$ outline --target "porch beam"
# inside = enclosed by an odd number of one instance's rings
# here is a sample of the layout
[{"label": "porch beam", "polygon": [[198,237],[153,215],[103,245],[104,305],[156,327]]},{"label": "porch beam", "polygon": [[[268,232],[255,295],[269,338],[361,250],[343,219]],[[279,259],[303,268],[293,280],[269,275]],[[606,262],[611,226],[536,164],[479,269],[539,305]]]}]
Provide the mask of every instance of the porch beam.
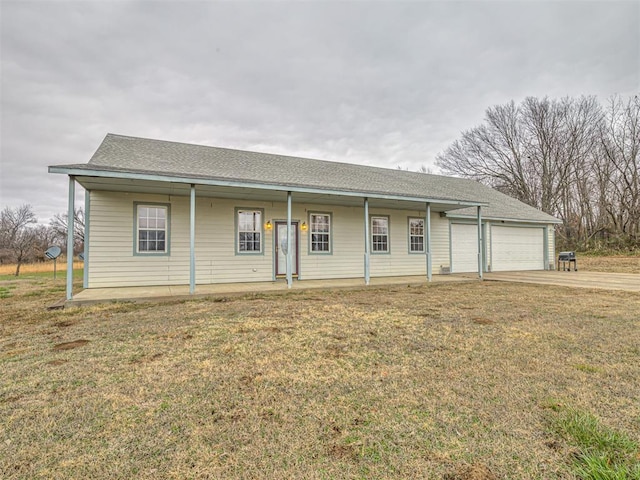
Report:
[{"label": "porch beam", "polygon": [[480,279],[483,279],[483,247],[482,224],[482,217],[481,206],[477,206],[477,226],[478,248],[478,274]]},{"label": "porch beam", "polygon": [[370,249],[369,234],[369,200],[366,196],[364,199],[364,245],[365,249],[364,258],[364,269],[365,285],[370,285],[370,254],[369,247]]},{"label": "porch beam", "polygon": [[431,205],[428,201],[426,204],[425,225],[425,242],[426,262],[427,278],[428,282],[432,282],[432,263],[431,240],[431,224],[430,220],[431,214]]},{"label": "porch beam", "polygon": [[75,194],[75,177],[69,174],[68,191],[68,206],[67,229],[67,274],[66,295],[66,299],[71,300],[73,296],[72,292],[73,286],[73,267],[74,245]]},{"label": "porch beam", "polygon": [[195,193],[195,184],[191,184],[190,189],[190,272],[189,277],[190,281],[189,288],[189,293],[194,295],[195,291],[195,212],[196,208]]},{"label": "porch beam", "polygon": [[292,287],[292,237],[291,233],[292,219],[292,196],[291,191],[287,191],[287,241],[286,264],[286,277],[288,289]]}]

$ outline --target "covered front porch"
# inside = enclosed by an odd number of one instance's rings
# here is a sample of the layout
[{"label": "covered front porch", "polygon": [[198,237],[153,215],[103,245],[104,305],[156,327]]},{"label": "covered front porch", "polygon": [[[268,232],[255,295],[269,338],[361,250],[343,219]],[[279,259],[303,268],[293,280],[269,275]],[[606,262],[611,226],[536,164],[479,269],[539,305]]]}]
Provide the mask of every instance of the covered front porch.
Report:
[{"label": "covered front porch", "polygon": [[[143,174],[122,174],[100,171],[78,171],[64,169],[69,176],[69,212],[74,212],[75,188],[77,182],[84,187],[86,217],[84,262],[84,291],[78,294],[75,303],[71,282],[67,286],[67,301],[74,304],[93,298],[104,300],[122,300],[140,297],[160,298],[165,297],[207,295],[254,291],[259,284],[264,291],[298,288],[333,288],[331,282],[339,287],[384,284],[393,284],[402,272],[395,272],[388,276],[378,277],[371,273],[371,250],[370,211],[374,209],[405,210],[420,211],[424,226],[424,249],[421,255],[416,256],[414,264],[423,264],[426,275],[414,278],[419,282],[432,281],[432,213],[441,217],[450,211],[471,206],[476,208],[478,277],[482,278],[483,270],[482,239],[482,203],[466,201],[436,199],[428,197],[409,197],[377,193],[325,190],[198,179],[198,184],[189,179]],[[178,281],[168,279],[167,284],[156,286],[93,286],[89,281],[89,273],[92,269],[93,250],[89,248],[93,237],[92,224],[92,192],[120,192],[124,195],[165,195],[168,199],[180,197],[186,206],[181,213],[183,221],[175,231],[184,236],[184,259],[178,268],[185,278]],[[265,230],[271,229],[272,222],[279,218],[285,225],[288,244],[286,250],[284,281],[277,280],[275,273],[271,282],[258,281],[239,283],[240,277],[227,282],[203,283],[197,276],[197,269],[201,268],[203,256],[197,245],[197,232],[200,228],[196,221],[199,201],[205,200],[212,207],[231,200],[242,200],[241,204],[267,202],[284,204],[282,213],[265,215]],[[359,263],[361,274],[358,278],[328,280],[294,279],[293,265],[295,261],[291,242],[295,219],[291,209],[303,204],[323,206],[322,211],[328,206],[357,208],[360,213],[352,222],[361,226],[363,232],[351,237],[361,246],[363,252],[349,258]],[[131,266],[134,260],[139,260],[134,248],[133,255],[122,268]],[[68,242],[68,257],[73,258],[73,243]],[[124,279],[127,273],[113,269],[111,277],[121,274]],[[218,265],[212,261],[211,268],[214,274]]]},{"label": "covered front porch", "polygon": [[[286,293],[292,291],[344,289],[355,289],[389,286],[401,286],[412,287],[424,285],[428,283],[427,279],[423,276],[401,276],[399,277],[379,277],[371,279],[368,287],[364,283],[362,278],[319,280],[304,280],[293,282],[290,289],[285,281],[235,283],[200,285],[196,286],[195,291],[191,293],[188,285],[157,286],[143,287],[121,287],[85,289],[73,295],[73,297],[65,302],[65,307],[87,305],[112,302],[154,302],[184,300],[190,298],[220,298],[237,295]],[[462,282],[479,281],[478,276],[474,274],[454,274],[450,275],[436,275],[430,280],[434,283]]]}]

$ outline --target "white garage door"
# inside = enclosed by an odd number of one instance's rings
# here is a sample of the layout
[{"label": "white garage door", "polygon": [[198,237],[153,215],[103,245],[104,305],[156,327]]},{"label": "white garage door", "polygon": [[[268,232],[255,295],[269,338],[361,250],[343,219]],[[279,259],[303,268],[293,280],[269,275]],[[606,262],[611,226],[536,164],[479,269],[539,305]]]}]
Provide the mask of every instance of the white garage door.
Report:
[{"label": "white garage door", "polygon": [[451,223],[451,273],[474,272],[478,272],[478,246],[477,225],[467,224],[459,224]]},{"label": "white garage door", "polygon": [[503,226],[491,226],[491,249],[492,271],[544,270],[544,228],[538,228],[514,227]]}]

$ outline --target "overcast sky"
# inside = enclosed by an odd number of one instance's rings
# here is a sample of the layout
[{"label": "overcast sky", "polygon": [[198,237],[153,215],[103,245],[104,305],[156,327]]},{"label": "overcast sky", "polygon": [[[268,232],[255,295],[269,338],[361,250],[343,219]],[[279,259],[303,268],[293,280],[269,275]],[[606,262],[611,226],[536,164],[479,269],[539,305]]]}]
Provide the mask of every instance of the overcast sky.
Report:
[{"label": "overcast sky", "polygon": [[224,3],[180,1],[1,1],[1,42],[0,207],[31,203],[42,223],[67,207],[67,177],[47,174],[47,165],[87,162],[107,132],[169,140],[415,170],[422,165],[433,168],[434,157],[459,136],[460,132],[481,123],[486,107],[530,96],[596,95],[603,101],[613,94],[630,95],[640,93],[640,1],[541,2],[507,1],[407,2],[242,2]]}]

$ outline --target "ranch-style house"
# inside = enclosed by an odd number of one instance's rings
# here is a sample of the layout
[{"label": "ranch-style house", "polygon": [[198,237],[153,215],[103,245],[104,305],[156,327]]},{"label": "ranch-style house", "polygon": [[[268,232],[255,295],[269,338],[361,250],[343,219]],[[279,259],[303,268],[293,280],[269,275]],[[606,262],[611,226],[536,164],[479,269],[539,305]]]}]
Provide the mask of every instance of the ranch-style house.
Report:
[{"label": "ranch-style house", "polygon": [[[560,222],[555,218],[484,185],[471,180],[360,165],[108,134],[88,163],[50,166],[48,172],[69,175],[69,213],[73,216],[76,181],[85,189],[85,215],[84,288],[168,285],[189,285],[191,294],[201,285],[210,283],[283,281],[290,287],[293,282],[314,279],[359,278],[367,285],[372,277],[422,275],[428,280],[440,274],[495,271],[553,269],[554,259],[554,225]],[[67,299],[72,297],[71,278],[68,274]],[[69,262],[73,257],[73,241],[68,244]]]}]

